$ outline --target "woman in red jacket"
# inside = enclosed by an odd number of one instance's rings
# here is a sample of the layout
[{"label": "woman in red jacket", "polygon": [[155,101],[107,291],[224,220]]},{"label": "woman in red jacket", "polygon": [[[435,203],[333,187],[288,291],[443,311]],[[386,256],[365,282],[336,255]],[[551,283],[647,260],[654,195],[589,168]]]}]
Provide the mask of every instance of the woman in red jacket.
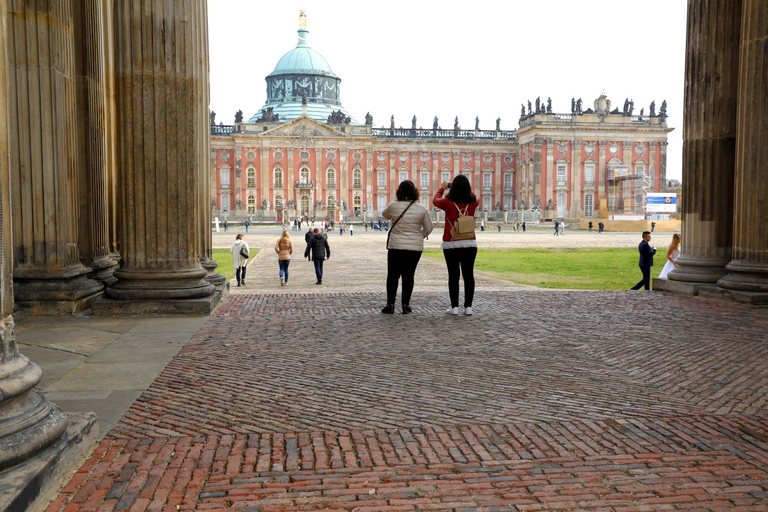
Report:
[{"label": "woman in red jacket", "polygon": [[[451,226],[459,219],[460,211],[469,216],[474,216],[475,211],[479,204],[479,200],[472,192],[469,180],[465,175],[457,175],[452,184],[443,182],[433,198],[433,205],[445,211],[446,222],[444,230],[442,247],[448,271],[449,281],[449,295],[452,306],[446,310],[446,314],[459,315],[459,276],[463,277],[465,294],[464,301],[464,315],[471,315],[475,284],[473,269],[477,251],[477,244],[474,233],[470,239],[454,240],[451,235]],[[444,190],[449,190],[444,198]]]}]

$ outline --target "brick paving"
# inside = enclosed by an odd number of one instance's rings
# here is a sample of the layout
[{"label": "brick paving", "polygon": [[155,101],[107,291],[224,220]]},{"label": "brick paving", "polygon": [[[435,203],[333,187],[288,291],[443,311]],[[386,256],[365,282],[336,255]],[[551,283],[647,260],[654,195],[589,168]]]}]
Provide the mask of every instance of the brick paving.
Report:
[{"label": "brick paving", "polygon": [[[427,262],[413,298],[414,315],[380,315],[383,290],[372,289],[367,277],[352,286],[366,265],[339,264],[336,275],[346,283],[339,290],[292,289],[241,290],[230,298],[182,350],[100,444],[47,510],[52,511],[164,511],[183,510],[284,511],[317,510],[353,511],[714,510],[768,511],[768,311],[659,293],[542,291],[500,282],[479,288],[472,317],[444,316],[448,292],[430,284],[439,277],[440,267]],[[272,256],[254,261],[253,276],[269,276]],[[375,257],[349,250],[358,262]]]}]

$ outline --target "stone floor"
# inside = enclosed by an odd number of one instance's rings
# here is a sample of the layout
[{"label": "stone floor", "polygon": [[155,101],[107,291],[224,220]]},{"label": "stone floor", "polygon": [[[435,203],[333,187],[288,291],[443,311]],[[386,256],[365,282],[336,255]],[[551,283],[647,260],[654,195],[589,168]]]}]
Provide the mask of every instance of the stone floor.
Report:
[{"label": "stone floor", "polygon": [[[445,271],[441,263],[424,259],[420,265],[411,315],[383,315],[383,234],[333,238],[323,286],[315,286],[310,264],[295,257],[289,287],[280,287],[272,248],[277,234],[248,234],[250,244],[264,249],[251,265],[248,278],[176,354],[115,425],[50,506],[49,511],[197,510],[272,511],[317,510],[353,511],[706,510],[768,511],[768,310],[650,292],[600,292],[536,290],[480,275],[473,316],[446,317]],[[608,235],[597,243],[635,250],[637,235]],[[490,245],[518,244],[524,235],[484,233],[482,243]],[[591,244],[594,235],[574,233],[550,243]]]}]

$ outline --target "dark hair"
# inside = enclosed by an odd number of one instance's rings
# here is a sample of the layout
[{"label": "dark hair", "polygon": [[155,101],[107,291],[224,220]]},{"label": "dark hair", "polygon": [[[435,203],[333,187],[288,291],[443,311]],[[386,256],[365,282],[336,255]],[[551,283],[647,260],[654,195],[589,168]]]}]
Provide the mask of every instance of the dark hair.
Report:
[{"label": "dark hair", "polygon": [[319,228],[314,228],[313,233],[319,233]]},{"label": "dark hair", "polygon": [[455,177],[449,190],[445,197],[456,203],[465,204],[472,203],[476,200],[476,196],[472,193],[470,181],[465,175],[460,174]]},{"label": "dark hair", "polygon": [[417,201],[419,198],[419,192],[412,181],[408,180],[403,180],[400,184],[396,192],[396,196],[397,200],[402,201]]},{"label": "dark hair", "polygon": [[645,231],[642,233],[642,237],[646,237],[644,236],[649,235],[652,233],[649,231]]}]

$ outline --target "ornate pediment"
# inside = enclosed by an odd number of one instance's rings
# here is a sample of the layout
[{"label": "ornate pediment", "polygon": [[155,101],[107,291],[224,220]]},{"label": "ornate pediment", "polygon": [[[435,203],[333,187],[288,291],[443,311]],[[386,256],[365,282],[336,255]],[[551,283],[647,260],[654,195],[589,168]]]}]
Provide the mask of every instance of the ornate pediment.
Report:
[{"label": "ornate pediment", "polygon": [[300,117],[293,120],[261,133],[260,135],[266,137],[293,137],[301,139],[311,139],[321,137],[345,137],[345,134],[318,121],[307,117]]}]

